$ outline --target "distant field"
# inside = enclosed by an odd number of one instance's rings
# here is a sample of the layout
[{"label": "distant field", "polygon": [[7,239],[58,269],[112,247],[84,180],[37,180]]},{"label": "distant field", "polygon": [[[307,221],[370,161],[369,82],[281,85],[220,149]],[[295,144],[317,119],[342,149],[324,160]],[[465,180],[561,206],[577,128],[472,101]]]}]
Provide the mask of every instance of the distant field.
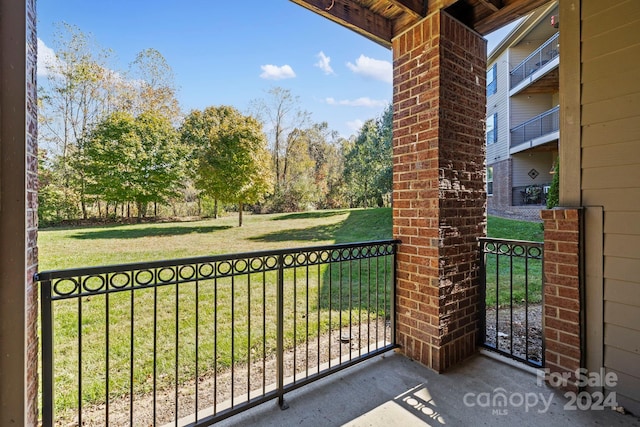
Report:
[{"label": "distant field", "polygon": [[[247,215],[243,227],[237,227],[237,217],[233,215],[218,219],[210,219],[190,222],[150,223],[131,225],[112,225],[41,229],[38,234],[40,270],[58,269],[146,261],[238,252],[383,239],[392,238],[392,221],[390,208],[379,209],[331,210],[289,214]],[[542,231],[540,224],[536,223],[488,217],[488,236],[494,237],[542,241]]]},{"label": "distant field", "polygon": [[59,269],[179,258],[226,253],[235,253],[251,251],[383,239],[391,238],[391,208],[374,209],[331,210],[289,214],[246,215],[243,227],[237,227],[237,217],[232,215],[224,218],[187,222],[159,223],[147,223],[131,225],[114,225],[43,229],[38,232],[40,271]]}]

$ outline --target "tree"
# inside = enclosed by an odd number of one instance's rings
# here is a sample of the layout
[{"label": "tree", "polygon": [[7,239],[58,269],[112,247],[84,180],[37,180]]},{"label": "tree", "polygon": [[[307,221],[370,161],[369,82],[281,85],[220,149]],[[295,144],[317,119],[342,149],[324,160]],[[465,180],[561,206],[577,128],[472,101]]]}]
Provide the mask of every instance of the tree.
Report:
[{"label": "tree", "polygon": [[356,138],[345,146],[345,179],[352,195],[352,205],[368,207],[372,202],[382,207],[386,195],[392,191],[392,109],[390,105],[378,120],[370,120],[366,121]]},{"label": "tree", "polygon": [[117,112],[110,115],[96,126],[87,139],[85,152],[86,162],[85,170],[88,177],[88,190],[108,202],[135,202],[139,221],[145,214],[148,203],[166,203],[169,198],[176,196],[183,175],[182,168],[183,151],[179,145],[178,134],[167,118],[154,115],[150,112],[145,112],[134,118],[131,114],[124,112]]},{"label": "tree", "polygon": [[560,169],[559,162],[559,158],[557,158],[555,162],[553,167],[554,173],[550,187],[547,197],[546,204],[547,209],[552,209],[557,206],[558,206],[559,202],[559,167]]},{"label": "tree", "polygon": [[309,121],[309,113],[300,109],[299,98],[295,96],[287,89],[279,87],[274,87],[268,91],[268,95],[267,99],[255,100],[253,102],[254,113],[260,118],[266,128],[270,129],[272,157],[276,192],[279,192],[280,188],[284,183],[285,177],[285,166],[288,160],[287,155],[290,150],[289,145],[295,143],[295,138],[291,137],[293,132],[297,129],[303,129]]},{"label": "tree", "polygon": [[57,53],[55,59],[48,64],[45,71],[47,76],[45,83],[39,90],[39,119],[40,125],[39,142],[42,147],[55,148],[54,156],[60,156],[58,178],[62,180],[60,186],[64,188],[63,194],[74,199],[76,193],[79,197],[83,218],[87,218],[87,205],[85,195],[85,178],[81,167],[84,161],[82,139],[86,132],[109,111],[113,109],[116,97],[112,92],[112,88],[108,83],[112,81],[113,75],[106,66],[111,52],[98,47],[91,38],[72,25],[62,24],[56,35],[54,46]]},{"label": "tree", "polygon": [[133,114],[137,115],[147,112],[151,112],[155,115],[159,115],[168,119],[176,125],[181,115],[179,104],[176,95],[175,77],[172,69],[162,54],[154,48],[148,48],[138,53],[135,60],[131,64],[128,72],[130,91],[130,96],[127,102]]},{"label": "tree", "polygon": [[239,213],[239,226],[242,226],[243,204],[257,202],[272,189],[273,179],[269,166],[269,153],[266,148],[266,138],[258,121],[253,117],[243,115],[234,108],[227,106],[207,107],[204,111],[193,110],[186,118],[181,129],[183,142],[192,149],[192,154],[195,186],[205,194],[215,199],[237,204]]}]

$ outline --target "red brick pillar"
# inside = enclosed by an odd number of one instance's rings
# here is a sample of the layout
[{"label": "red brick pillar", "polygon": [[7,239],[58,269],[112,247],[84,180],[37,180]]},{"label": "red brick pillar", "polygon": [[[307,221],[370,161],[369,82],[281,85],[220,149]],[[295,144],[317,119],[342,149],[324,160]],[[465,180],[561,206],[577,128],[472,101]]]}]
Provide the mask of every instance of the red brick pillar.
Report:
[{"label": "red brick pillar", "polygon": [[32,277],[37,270],[37,132],[36,55],[37,44],[36,27],[36,0],[1,0],[0,5],[0,119],[0,192],[1,196],[0,227],[0,426],[13,425],[36,426],[38,421],[38,341],[37,336],[38,288]]},{"label": "red brick pillar", "polygon": [[[580,278],[581,258],[580,253],[581,209],[562,209],[544,210],[540,214],[544,222],[544,315],[545,367],[551,375],[547,377],[552,385],[575,391],[575,371],[583,366],[583,357],[581,345],[583,337],[581,326],[581,295]],[[562,375],[566,378],[560,381]]]},{"label": "red brick pillar", "polygon": [[26,104],[26,162],[26,225],[26,276],[25,280],[26,294],[26,336],[27,354],[26,358],[27,370],[26,381],[27,419],[28,425],[36,425],[38,418],[38,364],[39,352],[37,330],[38,332],[39,301],[38,294],[39,288],[33,277],[38,272],[38,249],[37,244],[38,222],[38,142],[37,99],[37,61],[36,0],[26,0],[27,55]]},{"label": "red brick pillar", "polygon": [[481,36],[441,10],[427,17],[418,24],[393,40],[394,74],[394,116],[393,235],[402,241],[397,259],[397,340],[404,353],[437,371],[442,371],[475,352],[478,329],[478,284],[479,260],[477,238],[484,235],[486,226],[485,162],[486,42]]}]

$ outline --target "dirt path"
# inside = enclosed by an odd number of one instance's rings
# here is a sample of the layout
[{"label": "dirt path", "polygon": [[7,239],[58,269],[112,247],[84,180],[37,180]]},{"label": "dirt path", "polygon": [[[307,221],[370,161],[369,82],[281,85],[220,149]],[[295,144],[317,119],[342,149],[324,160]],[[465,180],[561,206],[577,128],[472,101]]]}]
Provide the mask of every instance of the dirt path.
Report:
[{"label": "dirt path", "polygon": [[[528,316],[526,316],[525,306],[513,306],[513,335],[510,328],[511,320],[511,313],[509,308],[503,308],[498,311],[498,348],[503,351],[509,352],[520,358],[524,358],[526,352],[529,360],[537,362],[542,361],[542,307],[539,303],[534,305],[530,304],[528,308]],[[492,346],[496,346],[496,309],[487,309],[486,318],[486,343]],[[511,347],[511,339],[513,336],[513,350]]]},{"label": "dirt path", "polygon": [[[365,324],[342,328],[315,338],[286,351],[284,358],[284,378],[293,377],[295,371],[297,381],[317,371],[317,367],[361,349],[362,354],[375,349],[375,345],[381,341],[391,342],[391,325],[383,320],[371,321],[371,329]],[[224,402],[228,403],[231,398],[231,385],[234,385],[233,394],[235,403],[247,400],[248,390],[262,392],[264,386],[267,390],[276,382],[277,359],[273,355],[264,360],[257,360],[248,365],[237,365],[232,373],[231,369],[218,372],[217,377],[212,374],[198,378],[198,410],[211,408]],[[130,401],[129,396],[111,399],[109,403],[109,426],[153,426],[173,422],[176,408],[176,390],[172,388],[157,392],[157,410],[155,424],[153,417],[153,394],[134,395],[133,408],[133,423],[130,422]],[[194,380],[181,385],[177,392],[178,419],[195,413],[196,385]],[[82,415],[82,426],[105,426],[106,404],[85,406]],[[56,426],[80,426],[75,411],[68,411],[62,414],[56,414]],[[217,412],[221,411],[223,407],[217,406]],[[207,415],[213,414],[210,409]]]}]

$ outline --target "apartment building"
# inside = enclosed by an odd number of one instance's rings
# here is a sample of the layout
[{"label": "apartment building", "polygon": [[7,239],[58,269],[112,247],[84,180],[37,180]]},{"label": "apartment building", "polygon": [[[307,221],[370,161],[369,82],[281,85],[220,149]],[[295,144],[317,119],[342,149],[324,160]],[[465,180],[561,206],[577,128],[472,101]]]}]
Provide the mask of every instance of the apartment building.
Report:
[{"label": "apartment building", "polygon": [[489,55],[487,62],[487,100],[486,123],[488,211],[492,213],[540,208],[545,202],[555,170],[554,165],[558,155],[559,125],[559,18],[557,2],[552,2],[548,6],[540,8],[522,20]]}]

